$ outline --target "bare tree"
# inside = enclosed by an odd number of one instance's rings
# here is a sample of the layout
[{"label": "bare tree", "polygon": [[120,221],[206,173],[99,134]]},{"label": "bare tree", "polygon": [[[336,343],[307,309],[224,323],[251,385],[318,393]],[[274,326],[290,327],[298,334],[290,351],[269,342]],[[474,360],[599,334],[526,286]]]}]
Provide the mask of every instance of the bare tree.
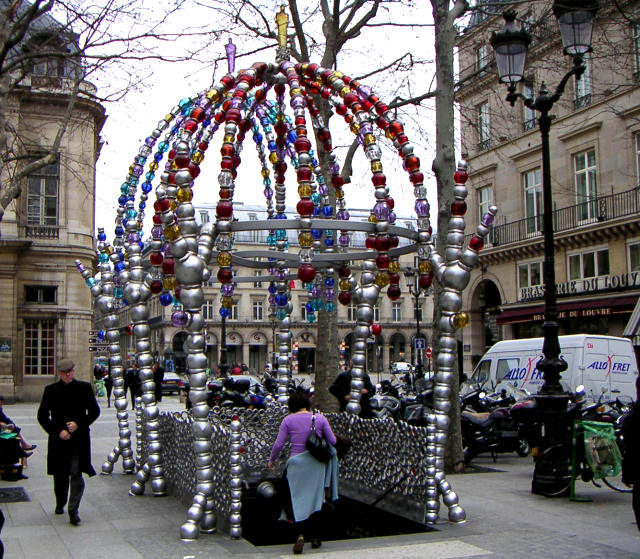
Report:
[{"label": "bare tree", "polygon": [[[21,196],[26,176],[57,161],[61,141],[73,118],[75,104],[84,99],[101,102],[121,99],[126,92],[141,85],[145,78],[145,61],[156,60],[176,61],[191,59],[201,46],[190,51],[173,45],[177,38],[201,36],[214,41],[217,37],[215,32],[202,33],[199,29],[186,26],[178,31],[170,31],[169,23],[183,8],[184,0],[171,3],[160,2],[146,9],[126,0],[110,0],[97,4],[76,0],[0,0],[0,160],[2,168],[0,179],[0,221],[9,203]],[[53,138],[45,145],[38,146],[35,154],[29,139],[20,134],[18,123],[17,97],[28,88],[57,93],[57,100],[66,107],[56,120],[57,128]],[[101,80],[110,85],[99,92],[88,80]]]}]

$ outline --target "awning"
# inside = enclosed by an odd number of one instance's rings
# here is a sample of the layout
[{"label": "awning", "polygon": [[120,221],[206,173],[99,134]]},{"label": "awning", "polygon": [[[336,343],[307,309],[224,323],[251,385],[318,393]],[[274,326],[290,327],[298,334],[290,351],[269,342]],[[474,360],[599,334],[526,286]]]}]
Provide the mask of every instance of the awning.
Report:
[{"label": "awning", "polygon": [[[579,318],[591,318],[621,314],[632,312],[638,300],[638,296],[614,297],[603,297],[594,294],[590,299],[575,301],[558,302],[558,319]],[[531,306],[521,306],[504,309],[497,317],[497,324],[511,324],[529,322],[539,322],[544,321],[544,305],[535,305]]]},{"label": "awning", "polygon": [[633,345],[640,345],[640,298],[638,298],[630,318],[622,334],[622,336],[631,338]]}]

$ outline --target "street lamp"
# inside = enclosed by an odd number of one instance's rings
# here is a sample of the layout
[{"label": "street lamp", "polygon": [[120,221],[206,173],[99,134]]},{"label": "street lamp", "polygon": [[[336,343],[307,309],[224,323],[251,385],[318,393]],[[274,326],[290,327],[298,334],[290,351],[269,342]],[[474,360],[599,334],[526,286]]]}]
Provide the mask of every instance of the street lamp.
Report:
[{"label": "street lamp", "polygon": [[271,361],[272,371],[276,371],[276,346],[275,331],[278,323],[276,315],[274,310],[269,312],[268,317],[270,322],[272,333],[272,346]]},{"label": "street lamp", "polygon": [[536,98],[526,97],[516,91],[516,84],[523,79],[527,50],[531,42],[529,34],[515,25],[516,11],[510,10],[504,13],[505,24],[502,30],[493,33],[490,41],[494,51],[500,82],[508,84],[507,101],[513,106],[518,98],[522,99],[525,106],[540,113],[538,121],[541,134],[543,187],[544,266],[543,275],[545,308],[543,356],[536,367],[544,373],[544,383],[540,390],[539,407],[550,411],[566,410],[567,400],[560,382],[560,375],[567,367],[567,363],[560,355],[558,332],[555,278],[553,215],[550,161],[549,134],[551,119],[549,113],[554,104],[561,96],[570,77],[575,76],[578,81],[585,70],[584,55],[591,51],[591,41],[593,22],[598,6],[597,0],[556,0],[553,5],[553,12],[558,22],[564,48],[564,53],[573,57],[573,66],[560,81],[553,94],[549,93],[544,81]]},{"label": "street lamp", "polygon": [[[416,339],[422,338],[420,330],[420,302],[421,290],[418,285],[418,278],[414,271],[410,269],[403,272],[409,292],[414,300],[414,317],[416,321]],[[415,346],[416,356],[416,374],[419,375],[423,372],[423,368],[421,351]]]}]

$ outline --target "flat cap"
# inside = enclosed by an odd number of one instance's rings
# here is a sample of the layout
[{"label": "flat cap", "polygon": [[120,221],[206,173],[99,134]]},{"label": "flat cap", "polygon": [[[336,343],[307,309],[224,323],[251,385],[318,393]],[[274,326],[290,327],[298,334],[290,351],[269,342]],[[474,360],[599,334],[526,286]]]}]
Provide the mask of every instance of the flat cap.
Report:
[{"label": "flat cap", "polygon": [[75,368],[75,365],[73,361],[69,359],[64,359],[59,362],[58,369],[61,372],[68,372]]}]

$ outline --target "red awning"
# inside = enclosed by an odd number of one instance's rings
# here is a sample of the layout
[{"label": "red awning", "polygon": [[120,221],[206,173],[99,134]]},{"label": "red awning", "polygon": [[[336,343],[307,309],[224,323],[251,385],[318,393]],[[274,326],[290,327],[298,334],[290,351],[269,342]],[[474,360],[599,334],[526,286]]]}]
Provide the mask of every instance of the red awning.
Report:
[{"label": "red awning", "polygon": [[[637,295],[625,297],[603,297],[596,295],[591,299],[575,301],[558,302],[558,319],[579,318],[592,318],[602,316],[608,316],[625,313],[631,313],[638,299]],[[510,324],[528,322],[540,322],[544,320],[544,305],[537,305],[533,306],[504,309],[497,317],[497,324]]]}]

